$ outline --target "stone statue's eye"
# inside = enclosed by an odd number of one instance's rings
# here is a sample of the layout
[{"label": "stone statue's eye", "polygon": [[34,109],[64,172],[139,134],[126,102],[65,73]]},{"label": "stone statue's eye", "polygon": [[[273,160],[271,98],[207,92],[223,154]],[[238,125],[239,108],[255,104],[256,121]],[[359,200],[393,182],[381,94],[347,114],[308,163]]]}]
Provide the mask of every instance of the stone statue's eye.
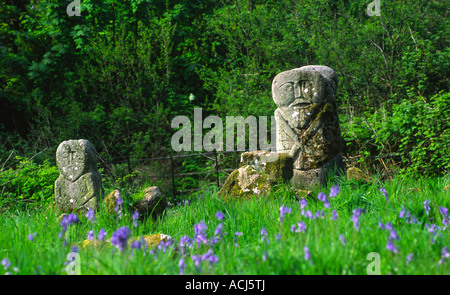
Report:
[{"label": "stone statue's eye", "polygon": [[283,85],[282,84],[281,88],[286,91],[289,91],[293,89],[293,84],[291,83],[287,83]]}]

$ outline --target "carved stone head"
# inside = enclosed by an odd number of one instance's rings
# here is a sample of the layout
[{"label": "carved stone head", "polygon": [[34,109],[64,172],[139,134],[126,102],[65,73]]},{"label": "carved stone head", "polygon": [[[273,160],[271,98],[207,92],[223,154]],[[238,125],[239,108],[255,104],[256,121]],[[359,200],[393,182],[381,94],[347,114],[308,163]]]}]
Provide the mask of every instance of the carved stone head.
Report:
[{"label": "carved stone head", "polygon": [[272,91],[273,99],[278,108],[275,113],[275,117],[277,125],[277,152],[291,154],[294,158],[294,168],[299,169],[317,168],[339,152],[341,142],[335,95],[338,81],[337,76],[334,70],[325,66],[306,66],[279,73],[274,79],[272,85]]},{"label": "carved stone head", "polygon": [[62,142],[59,146],[56,153],[56,159],[58,168],[61,174],[66,179],[72,182],[76,181],[79,177],[86,173],[90,171],[97,171],[96,167],[97,159],[96,152],[94,147],[89,141],[84,139],[78,140],[70,140]]}]

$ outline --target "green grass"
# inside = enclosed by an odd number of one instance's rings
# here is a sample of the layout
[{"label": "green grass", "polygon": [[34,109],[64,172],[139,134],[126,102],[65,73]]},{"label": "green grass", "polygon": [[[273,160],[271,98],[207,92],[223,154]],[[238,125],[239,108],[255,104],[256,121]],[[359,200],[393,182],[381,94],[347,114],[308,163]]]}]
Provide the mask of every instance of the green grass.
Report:
[{"label": "green grass", "polygon": [[[214,188],[204,191],[202,198],[192,199],[189,204],[170,208],[163,217],[155,221],[148,219],[135,228],[129,211],[121,219],[108,213],[102,208],[97,212],[95,223],[89,222],[85,216],[79,215],[82,224],[71,225],[62,239],[58,237],[61,229],[56,212],[43,210],[8,211],[0,216],[0,259],[7,259],[12,265],[6,270],[0,265],[0,273],[21,274],[66,274],[65,263],[73,245],[86,239],[89,230],[94,230],[96,236],[103,227],[110,237],[114,231],[123,226],[130,227],[133,236],[163,233],[171,236],[179,242],[182,236],[195,237],[194,225],[203,220],[207,227],[206,232],[208,239],[212,238],[219,223],[223,223],[223,237],[211,247],[218,260],[213,266],[203,260],[198,267],[194,265],[193,256],[207,253],[210,245],[200,245],[185,249],[185,274],[367,274],[367,269],[372,260],[368,260],[368,254],[372,252],[380,253],[380,274],[450,274],[450,258],[445,258],[440,265],[443,247],[450,249],[449,225],[445,226],[439,206],[450,208],[450,190],[443,189],[450,181],[446,178],[416,180],[397,178],[383,184],[389,196],[388,203],[380,191],[380,185],[359,184],[337,179],[340,189],[338,196],[330,199],[330,207],[326,208],[317,198],[319,192],[329,193],[328,189],[315,189],[307,199],[307,210],[324,212],[324,218],[310,219],[302,216],[298,200],[287,187],[280,187],[277,192],[265,199],[226,201],[219,199]],[[155,249],[128,249],[122,252],[111,246],[97,248],[78,248],[81,274],[180,274],[179,262],[183,251],[170,246],[166,251]],[[398,250],[396,254],[385,247],[391,231],[379,227],[380,220],[383,224],[390,223],[400,238],[392,242]],[[403,207],[417,218],[418,223],[409,223],[398,215]],[[365,209],[359,218],[360,225],[357,231],[352,221],[353,209]],[[292,214],[287,214],[283,223],[279,221],[281,205],[292,208]],[[303,221],[307,227],[305,232],[291,232],[291,226]],[[434,234],[428,231],[427,225],[434,224],[441,228]],[[267,240],[261,241],[261,228],[268,230]],[[423,203],[429,199],[431,209],[427,215]],[[226,216],[220,222],[215,216],[218,210]],[[305,259],[304,247],[309,249],[311,256],[309,260]],[[334,209],[338,215],[337,221],[330,218]],[[37,233],[33,241],[28,240],[27,235]],[[340,235],[346,239],[346,245],[341,244]],[[420,192],[409,190],[419,186]],[[412,260],[408,263],[407,258],[412,252]],[[242,232],[241,236],[235,236],[235,232]]]}]

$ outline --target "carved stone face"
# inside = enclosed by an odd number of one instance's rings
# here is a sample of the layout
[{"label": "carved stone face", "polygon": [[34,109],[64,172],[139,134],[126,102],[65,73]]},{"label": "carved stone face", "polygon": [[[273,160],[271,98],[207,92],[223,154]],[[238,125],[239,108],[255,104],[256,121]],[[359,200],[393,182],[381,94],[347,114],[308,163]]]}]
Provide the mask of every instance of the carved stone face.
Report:
[{"label": "carved stone face", "polygon": [[307,66],[279,73],[274,79],[272,85],[272,92],[274,101],[278,107],[275,113],[277,128],[277,151],[290,153],[294,158],[294,168],[299,169],[309,169],[319,167],[338,152],[340,148],[340,134],[335,95],[337,84],[337,75],[331,68],[323,66]]},{"label": "carved stone face", "polygon": [[95,161],[93,147],[88,141],[84,140],[69,140],[61,143],[57,150],[56,155],[57,164],[60,172],[64,177],[66,179],[72,182],[76,181],[79,177],[88,172],[95,163],[91,163]]},{"label": "carved stone face", "polygon": [[298,68],[278,74],[274,79],[272,85],[272,90],[273,98],[276,104],[282,111],[288,121],[293,128],[303,128],[311,121],[311,117],[313,114],[312,110],[317,104],[321,104],[325,101],[326,87],[326,83],[325,79],[320,73],[312,71],[302,71]]}]

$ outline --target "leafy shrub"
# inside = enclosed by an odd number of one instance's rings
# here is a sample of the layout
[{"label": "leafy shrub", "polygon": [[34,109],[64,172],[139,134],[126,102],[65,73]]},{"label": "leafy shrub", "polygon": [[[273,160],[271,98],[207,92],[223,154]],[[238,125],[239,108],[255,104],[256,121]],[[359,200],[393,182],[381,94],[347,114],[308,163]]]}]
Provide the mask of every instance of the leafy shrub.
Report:
[{"label": "leafy shrub", "polygon": [[[371,113],[367,112],[365,117],[361,116],[352,118],[350,122],[342,122],[344,138],[358,142],[361,152],[366,158],[384,153],[396,153],[401,162],[399,173],[429,176],[441,175],[450,172],[450,93],[441,92],[428,99],[411,95],[410,99],[403,100],[398,104],[393,105],[391,112],[385,108]],[[347,117],[343,116],[342,120],[347,120]]]},{"label": "leafy shrub", "polygon": [[46,159],[42,164],[38,164],[29,159],[18,156],[14,158],[17,163],[14,168],[4,169],[0,170],[0,205],[13,204],[13,203],[18,204],[17,202],[32,203],[37,203],[47,205],[53,201],[54,191],[54,184],[59,174],[57,167],[49,164]]}]

